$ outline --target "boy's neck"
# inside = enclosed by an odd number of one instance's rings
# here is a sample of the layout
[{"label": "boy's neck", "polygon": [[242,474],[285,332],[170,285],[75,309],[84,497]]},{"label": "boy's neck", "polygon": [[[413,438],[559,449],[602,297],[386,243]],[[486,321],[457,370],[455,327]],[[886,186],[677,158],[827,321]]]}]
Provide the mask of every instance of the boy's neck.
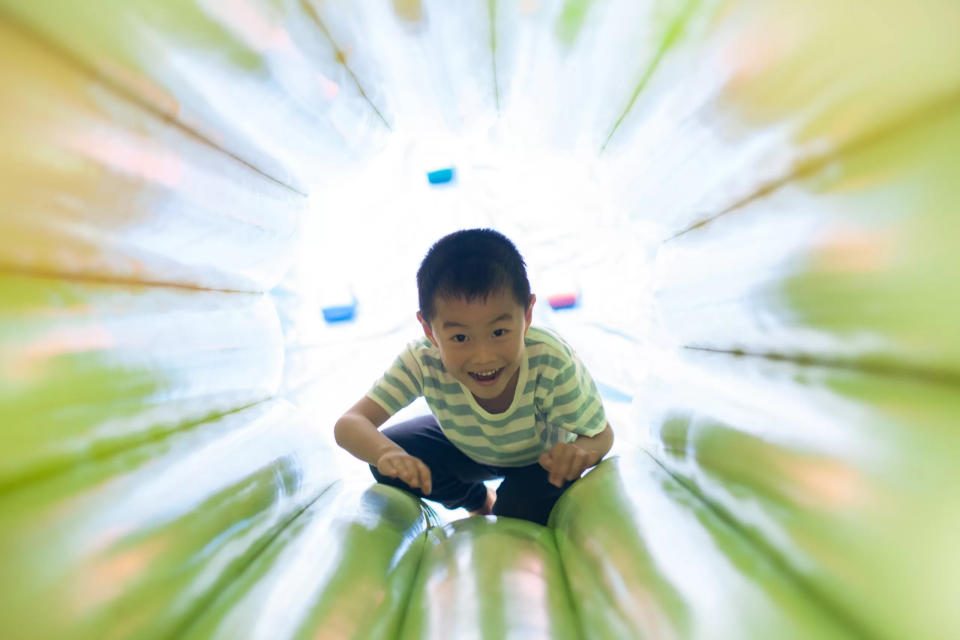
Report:
[{"label": "boy's neck", "polygon": [[519,367],[514,373],[503,392],[494,398],[484,399],[477,397],[475,394],[474,397],[479,406],[489,413],[495,414],[505,412],[511,405],[514,398],[520,371]]}]

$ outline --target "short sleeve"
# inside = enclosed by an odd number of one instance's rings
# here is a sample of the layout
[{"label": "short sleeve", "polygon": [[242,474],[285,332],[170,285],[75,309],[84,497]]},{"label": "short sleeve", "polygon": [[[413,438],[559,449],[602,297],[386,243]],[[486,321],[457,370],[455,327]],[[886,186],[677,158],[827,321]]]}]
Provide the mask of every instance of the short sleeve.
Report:
[{"label": "short sleeve", "polygon": [[575,354],[571,353],[569,360],[554,378],[551,391],[545,404],[547,422],[551,427],[558,428],[580,435],[589,436],[597,435],[605,429],[607,421],[598,390],[592,378]]},{"label": "short sleeve", "polygon": [[373,386],[366,396],[383,408],[388,414],[392,415],[410,404],[423,394],[422,371],[411,350],[409,348],[399,355],[387,371]]}]

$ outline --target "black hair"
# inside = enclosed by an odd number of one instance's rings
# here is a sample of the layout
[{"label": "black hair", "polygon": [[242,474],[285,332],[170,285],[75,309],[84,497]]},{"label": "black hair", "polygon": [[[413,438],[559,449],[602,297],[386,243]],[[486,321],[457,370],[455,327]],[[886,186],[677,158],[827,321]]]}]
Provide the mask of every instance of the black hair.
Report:
[{"label": "black hair", "polygon": [[460,298],[469,301],[486,298],[491,293],[507,288],[525,310],[530,302],[531,293],[524,260],[514,244],[502,234],[491,229],[471,229],[457,231],[438,240],[426,254],[417,272],[417,281],[421,316],[429,323],[436,313],[435,301],[437,297]]}]

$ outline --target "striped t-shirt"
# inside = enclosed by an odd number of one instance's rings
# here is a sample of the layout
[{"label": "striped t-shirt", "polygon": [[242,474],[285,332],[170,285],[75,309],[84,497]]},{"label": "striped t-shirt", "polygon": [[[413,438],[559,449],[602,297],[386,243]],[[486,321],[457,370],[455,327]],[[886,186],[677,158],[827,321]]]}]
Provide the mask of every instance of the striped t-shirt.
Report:
[{"label": "striped t-shirt", "polygon": [[531,327],[525,338],[525,354],[521,362],[514,400],[506,412],[493,414],[480,407],[472,393],[445,369],[437,348],[426,338],[411,343],[367,395],[391,416],[422,395],[447,438],[469,457],[482,464],[510,467],[534,464],[541,454],[558,442],[571,442],[579,435],[592,436],[602,432],[606,425],[606,417],[594,382],[571,348],[555,334],[547,330]]}]

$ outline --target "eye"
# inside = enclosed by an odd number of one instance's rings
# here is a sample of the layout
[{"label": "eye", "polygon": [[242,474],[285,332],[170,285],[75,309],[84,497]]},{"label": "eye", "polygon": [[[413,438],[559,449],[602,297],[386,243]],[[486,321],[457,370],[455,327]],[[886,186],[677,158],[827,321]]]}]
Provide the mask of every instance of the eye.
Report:
[{"label": "eye", "polygon": [[493,331],[494,338],[495,337],[501,337],[507,334],[510,331],[507,329],[501,328]]},{"label": "eye", "polygon": [[466,341],[468,337],[464,334],[456,334],[451,337],[452,341],[461,343]]}]

